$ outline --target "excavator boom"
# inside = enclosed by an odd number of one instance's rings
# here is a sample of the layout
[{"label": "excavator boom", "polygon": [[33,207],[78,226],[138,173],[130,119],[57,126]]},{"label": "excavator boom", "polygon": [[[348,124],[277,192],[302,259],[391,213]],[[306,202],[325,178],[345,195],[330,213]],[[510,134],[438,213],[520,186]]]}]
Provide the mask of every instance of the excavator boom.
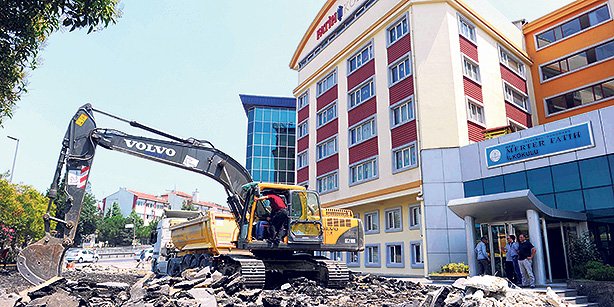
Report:
[{"label": "excavator boom", "polygon": [[[241,187],[253,181],[249,172],[238,162],[212,146],[210,142],[193,139],[182,139],[133,121],[128,121],[101,111],[95,110],[89,103],[80,108],[72,118],[64,137],[52,184],[48,193],[49,203],[47,212],[44,216],[45,232],[44,238],[28,246],[19,253],[17,265],[19,271],[31,284],[38,284],[60,274],[63,257],[66,250],[73,245],[91,166],[97,146],[156,161],[205,175],[222,184],[228,196],[228,204],[238,224],[241,224],[244,211],[244,192]],[[162,140],[130,135],[117,130],[97,128],[93,113],[100,113],[128,123],[133,126],[172,140]],[[66,195],[64,204],[55,204],[65,208],[63,217],[53,216],[55,212],[51,212],[53,203],[58,199],[58,193]],[[62,225],[56,233],[51,230],[52,220]],[[59,186],[63,186],[64,190],[58,191]],[[60,185],[60,180],[64,180],[64,184]]]}]

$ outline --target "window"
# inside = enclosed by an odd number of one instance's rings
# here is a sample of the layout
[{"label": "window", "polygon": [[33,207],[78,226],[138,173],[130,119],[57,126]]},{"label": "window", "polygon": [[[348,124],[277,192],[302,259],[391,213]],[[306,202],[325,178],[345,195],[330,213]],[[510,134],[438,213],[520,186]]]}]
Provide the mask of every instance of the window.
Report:
[{"label": "window", "polygon": [[336,153],[337,153],[337,138],[335,137],[321,143],[317,145],[317,160],[320,160],[330,156]]},{"label": "window", "polygon": [[484,112],[482,104],[467,97],[467,103],[468,119],[474,122],[481,124],[485,124]]},{"label": "window", "polygon": [[395,208],[393,209],[389,209],[385,210],[385,231],[388,232],[395,232],[402,231],[402,212],[401,208]]},{"label": "window", "polygon": [[397,149],[393,151],[393,161],[394,171],[396,172],[408,169],[417,166],[417,160],[416,147],[415,142],[407,146]]},{"label": "window", "polygon": [[331,73],[318,82],[316,88],[317,96],[319,96],[327,91],[335,85],[337,84],[337,75],[336,70]]},{"label": "window", "polygon": [[402,19],[390,27],[388,29],[388,44],[391,45],[406,34],[408,33],[408,26],[407,17],[403,17]]},{"label": "window", "polygon": [[347,252],[346,255],[346,263],[348,267],[356,267],[360,265],[360,257],[358,252]]},{"label": "window", "polygon": [[371,212],[365,213],[364,217],[365,221],[365,234],[368,234],[379,233],[379,215],[378,211],[373,211],[375,212]]},{"label": "window", "polygon": [[525,110],[528,110],[528,96],[525,94],[517,90],[510,85],[506,83],[504,83],[505,95],[505,100],[514,104]]},{"label": "window", "polygon": [[364,48],[356,54],[349,59],[348,59],[347,63],[348,67],[348,75],[355,71],[363,65],[373,58],[373,48],[372,44],[370,44]]},{"label": "window", "polygon": [[317,184],[316,182],[318,192],[321,193],[329,192],[338,189],[338,174],[339,173],[335,172],[334,173],[323,176],[317,179]]},{"label": "window", "polygon": [[366,83],[350,93],[348,98],[349,104],[349,108],[352,108],[362,103],[370,98],[374,96],[374,83],[372,79]]},{"label": "window", "polygon": [[308,133],[308,122],[306,121],[297,126],[297,136],[299,139],[307,135]]},{"label": "window", "polygon": [[614,95],[614,79],[612,79],[607,81],[573,91],[549,98],[545,100],[549,115],[552,114],[564,111],[608,99]]},{"label": "window", "polygon": [[368,181],[377,177],[378,174],[377,169],[377,159],[374,159],[351,166],[350,167],[350,185],[355,184],[361,182]]},{"label": "window", "polygon": [[335,101],[321,111],[317,113],[317,127],[320,127],[326,124],[336,118],[337,118],[337,102]]},{"label": "window", "polygon": [[308,98],[309,100],[308,92],[305,92],[305,93],[298,97],[297,100],[297,110],[299,110],[308,105],[309,103]]},{"label": "window", "polygon": [[571,55],[559,60],[540,66],[541,76],[543,81],[547,80],[572,71],[578,70],[597,62],[609,59],[614,57],[614,40],[613,40],[587,49],[578,53]]},{"label": "window", "polygon": [[386,243],[386,266],[389,267],[398,267],[396,268],[404,267],[404,263],[403,242],[396,242],[394,243]]},{"label": "window", "polygon": [[463,72],[465,76],[474,81],[478,83],[481,81],[480,76],[479,67],[477,63],[465,56],[463,56]]},{"label": "window", "polygon": [[527,129],[528,128],[508,118],[508,125],[509,127],[512,132],[516,132]]},{"label": "window", "polygon": [[337,261],[343,261],[342,252],[330,252],[330,256],[329,259]]},{"label": "window", "polygon": [[297,169],[300,169],[306,167],[308,164],[308,151],[304,151],[304,152],[298,154],[296,158],[297,164]]},{"label": "window", "polygon": [[499,45],[500,57],[500,62],[502,63],[514,72],[523,77],[525,77],[525,67],[523,63],[506,50],[500,46]]},{"label": "window", "polygon": [[414,118],[414,110],[413,97],[410,98],[394,105],[391,108],[391,127],[395,127],[415,119]]},{"label": "window", "polygon": [[424,264],[424,261],[422,255],[421,245],[421,241],[410,241],[411,253],[411,267],[414,268],[423,268]]},{"label": "window", "polygon": [[421,218],[421,214],[420,207],[419,205],[409,206],[409,215],[410,221],[409,223],[410,229],[415,229],[420,227]]},{"label": "window", "polygon": [[349,129],[349,145],[352,146],[367,140],[376,135],[377,131],[376,130],[375,122],[375,118],[371,118],[366,121],[355,126]]},{"label": "window", "polygon": [[460,34],[471,41],[476,42],[476,35],[475,26],[463,17],[459,16],[459,30]]},{"label": "window", "polygon": [[409,56],[408,56],[396,62],[389,67],[389,87],[404,79],[411,74],[411,68]]},{"label": "window", "polygon": [[537,44],[538,48],[542,48],[573,35],[588,28],[593,27],[611,18],[607,4],[596,9],[572,19],[560,25],[536,35]]},{"label": "window", "polygon": [[380,248],[379,244],[373,244],[369,245],[368,243],[365,248],[365,267],[380,267]]},{"label": "window", "polygon": [[574,190],[581,189],[581,184],[578,163],[574,161],[569,163],[553,165],[551,168],[555,192],[561,192]]}]

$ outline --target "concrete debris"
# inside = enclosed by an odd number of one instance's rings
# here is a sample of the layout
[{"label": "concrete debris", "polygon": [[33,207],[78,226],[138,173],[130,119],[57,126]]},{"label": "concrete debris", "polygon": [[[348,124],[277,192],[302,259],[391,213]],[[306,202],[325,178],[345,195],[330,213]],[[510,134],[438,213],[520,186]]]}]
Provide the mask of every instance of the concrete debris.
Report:
[{"label": "concrete debris", "polygon": [[505,279],[489,276],[482,276],[459,279],[451,286],[427,286],[409,281],[381,277],[376,275],[351,273],[348,285],[342,289],[331,289],[320,286],[317,282],[302,277],[279,280],[272,289],[254,289],[244,287],[244,278],[238,273],[228,276],[209,268],[192,270],[179,277],[157,277],[152,273],[126,278],[122,281],[115,278],[118,273],[113,270],[76,275],[72,277],[54,279],[42,285],[22,291],[20,295],[0,293],[0,307],[47,306],[75,307],[80,306],[105,307],[117,306],[178,307],[206,306],[239,307],[263,306],[270,307],[291,307],[356,306],[367,307],[376,306],[399,307],[415,306],[436,307],[442,306],[457,307],[482,306],[566,306],[556,293],[550,289],[545,293],[538,293],[520,289],[509,289]]},{"label": "concrete debris", "polygon": [[469,307],[476,306],[500,307],[509,306],[549,306],[560,307],[567,306],[564,302],[555,292],[550,289],[545,294],[519,289],[509,289],[507,279],[492,276],[475,276],[462,280],[458,280],[451,286],[444,286],[437,290],[430,293],[421,306]]}]

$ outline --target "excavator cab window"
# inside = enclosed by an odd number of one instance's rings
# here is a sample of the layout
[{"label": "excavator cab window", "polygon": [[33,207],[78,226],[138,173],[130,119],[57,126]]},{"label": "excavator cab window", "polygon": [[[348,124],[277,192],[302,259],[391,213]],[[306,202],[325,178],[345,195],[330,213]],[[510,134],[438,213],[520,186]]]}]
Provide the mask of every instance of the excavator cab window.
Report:
[{"label": "excavator cab window", "polygon": [[319,198],[314,192],[308,191],[292,191],[290,213],[289,242],[306,243],[321,243],[322,241],[323,230],[322,225]]}]

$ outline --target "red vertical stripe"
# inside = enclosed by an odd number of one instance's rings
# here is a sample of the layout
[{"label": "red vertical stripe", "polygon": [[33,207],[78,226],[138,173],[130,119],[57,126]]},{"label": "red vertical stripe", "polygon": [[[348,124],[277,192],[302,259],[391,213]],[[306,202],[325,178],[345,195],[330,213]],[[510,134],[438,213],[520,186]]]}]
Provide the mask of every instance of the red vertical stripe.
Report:
[{"label": "red vertical stripe", "polygon": [[332,120],[332,121],[317,129],[317,137],[316,142],[320,142],[338,133],[338,119],[336,119]]},{"label": "red vertical stripe", "polygon": [[396,84],[389,88],[389,93],[390,105],[394,104],[414,94],[413,76],[409,76]]},{"label": "red vertical stripe", "polygon": [[523,125],[528,128],[532,127],[532,123],[530,114],[527,113],[516,106],[508,102],[505,102],[506,113],[507,117]]},{"label": "red vertical stripe", "polygon": [[359,84],[371,77],[375,74],[375,70],[374,59],[371,60],[355,71],[348,76],[347,79],[348,84],[347,87],[350,90],[357,86]]},{"label": "red vertical stripe", "polygon": [[375,96],[358,106],[348,111],[348,125],[351,126],[372,115],[377,112],[376,107],[376,98]]},{"label": "red vertical stripe", "polygon": [[317,162],[317,176],[319,176],[333,171],[338,169],[339,167],[339,158],[338,160],[339,154],[335,154],[331,156]]},{"label": "red vertical stripe", "polygon": [[329,104],[337,99],[338,95],[338,85],[334,85],[334,86],[324,93],[318,97],[317,98],[317,109],[318,111]]},{"label": "red vertical stripe", "polygon": [[476,142],[479,142],[484,140],[484,136],[482,131],[485,129],[482,126],[478,125],[473,122],[469,121],[467,121],[468,127],[469,136],[469,140]]},{"label": "red vertical stripe", "polygon": [[465,95],[466,95],[480,102],[483,102],[482,90],[481,86],[476,83],[468,78],[467,77],[463,77],[464,89]]},{"label": "red vertical stripe", "polygon": [[414,120],[400,126],[393,128],[391,132],[392,148],[396,148],[407,144],[417,140],[417,134],[416,121]]},{"label": "red vertical stripe", "polygon": [[460,51],[467,56],[473,60],[473,61],[478,62],[478,52],[477,48],[474,44],[474,43],[462,36],[459,36],[460,44]]},{"label": "red vertical stripe", "polygon": [[503,80],[504,80],[519,90],[526,94],[527,94],[527,90],[526,81],[514,73],[508,68],[505,65],[501,64],[500,67],[501,75]]},{"label": "red vertical stripe", "polygon": [[404,55],[411,51],[411,46],[410,35],[408,34],[403,37],[399,39],[391,45],[389,46],[387,50],[388,64],[392,63]]},{"label": "red vertical stripe", "polygon": [[378,138],[377,136],[370,139],[355,146],[349,148],[349,163],[352,164],[359,161],[366,159],[370,157],[378,155]]}]

